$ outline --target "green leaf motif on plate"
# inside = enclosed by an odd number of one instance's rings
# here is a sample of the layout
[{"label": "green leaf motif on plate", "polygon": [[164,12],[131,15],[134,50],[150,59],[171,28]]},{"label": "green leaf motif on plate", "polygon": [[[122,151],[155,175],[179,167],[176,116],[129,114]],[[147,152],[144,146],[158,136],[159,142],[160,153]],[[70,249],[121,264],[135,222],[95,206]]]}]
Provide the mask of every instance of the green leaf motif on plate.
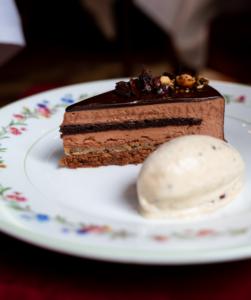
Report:
[{"label": "green leaf motif on plate", "polygon": [[[13,116],[16,120],[12,119],[8,125],[6,126],[2,126],[2,130],[0,132],[0,140],[1,140],[12,137],[14,135],[19,136],[17,135],[22,135],[23,132],[27,131],[27,127],[28,125],[26,121],[33,118],[38,119],[41,117],[48,118],[49,118],[53,115],[58,112],[58,108],[66,108],[70,103],[74,103],[74,100],[70,99],[66,97],[61,99],[62,102],[55,104],[51,109],[49,106],[49,101],[42,101],[42,103],[37,104],[38,108],[34,108],[33,113],[30,108],[24,107],[23,106],[22,111],[18,114],[13,114]],[[4,160],[0,160],[0,169],[7,169],[7,166],[3,164]],[[0,152],[6,152],[7,148],[0,148]],[[86,93],[86,97],[88,96]]]}]

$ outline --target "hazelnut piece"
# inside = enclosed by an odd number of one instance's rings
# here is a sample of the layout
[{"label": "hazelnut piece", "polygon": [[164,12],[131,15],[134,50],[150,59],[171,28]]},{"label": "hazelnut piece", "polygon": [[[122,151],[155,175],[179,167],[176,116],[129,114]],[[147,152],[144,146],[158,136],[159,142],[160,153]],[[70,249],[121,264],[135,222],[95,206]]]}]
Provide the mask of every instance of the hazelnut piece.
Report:
[{"label": "hazelnut piece", "polygon": [[167,76],[161,76],[160,80],[161,82],[161,84],[165,85],[169,85],[170,83],[170,78]]},{"label": "hazelnut piece", "polygon": [[205,77],[201,76],[198,76],[198,80],[200,85],[206,85],[206,87],[209,83],[209,79]]},{"label": "hazelnut piece", "polygon": [[186,74],[182,74],[181,76],[177,76],[176,79],[177,83],[180,87],[187,88],[192,88],[196,80],[195,79],[195,78],[190,75]]}]

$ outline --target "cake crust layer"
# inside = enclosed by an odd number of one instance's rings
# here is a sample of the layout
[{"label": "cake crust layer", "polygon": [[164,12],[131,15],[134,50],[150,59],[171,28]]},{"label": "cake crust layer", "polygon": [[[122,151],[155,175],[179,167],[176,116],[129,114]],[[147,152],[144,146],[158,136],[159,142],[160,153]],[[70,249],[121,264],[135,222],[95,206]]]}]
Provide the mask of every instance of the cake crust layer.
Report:
[{"label": "cake crust layer", "polygon": [[147,150],[135,150],[119,152],[110,152],[98,154],[73,155],[69,155],[66,157],[62,157],[60,164],[62,166],[66,166],[72,168],[78,168],[82,167],[86,168],[91,167],[98,167],[103,166],[114,165],[123,166],[129,164],[134,164],[136,165],[143,162],[147,157],[149,155],[157,148],[155,147]]}]

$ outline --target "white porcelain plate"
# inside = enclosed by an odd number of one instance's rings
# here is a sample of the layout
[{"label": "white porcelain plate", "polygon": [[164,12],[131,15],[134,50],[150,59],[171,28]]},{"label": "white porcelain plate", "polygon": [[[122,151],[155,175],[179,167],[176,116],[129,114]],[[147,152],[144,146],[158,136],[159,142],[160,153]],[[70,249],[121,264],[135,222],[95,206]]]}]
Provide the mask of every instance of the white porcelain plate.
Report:
[{"label": "white porcelain plate", "polygon": [[213,215],[190,220],[174,220],[154,221],[145,219],[138,214],[137,207],[136,180],[141,166],[130,165],[121,167],[115,166],[76,170],[59,167],[60,159],[64,154],[58,126],[61,124],[65,107],[83,97],[88,97],[114,88],[117,79],[74,85],[42,93],[16,102],[1,109],[0,116],[0,229],[4,232],[30,243],[50,249],[74,255],[111,261],[156,264],[183,264],[232,260],[251,256],[251,87],[220,82],[210,83],[226,97],[225,136],[229,143],[238,149],[246,163],[245,180],[245,187],[241,195],[224,209]]}]

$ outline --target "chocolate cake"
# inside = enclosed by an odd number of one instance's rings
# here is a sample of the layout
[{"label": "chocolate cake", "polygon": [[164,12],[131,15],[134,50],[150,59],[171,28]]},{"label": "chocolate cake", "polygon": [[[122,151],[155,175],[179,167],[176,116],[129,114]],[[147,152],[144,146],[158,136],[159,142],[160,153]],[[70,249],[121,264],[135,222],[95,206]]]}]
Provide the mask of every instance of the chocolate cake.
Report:
[{"label": "chocolate cake", "polygon": [[143,67],[142,74],[136,79],[131,78],[129,82],[118,82],[114,90],[87,99],[67,107],[60,130],[66,157],[62,157],[60,165],[73,168],[82,167],[97,167],[101,166],[135,164],[142,163],[148,155],[165,142],[180,136],[197,134],[210,136],[224,140],[224,131],[223,133],[225,101],[222,95],[212,87],[208,85],[209,80],[201,76],[196,78],[188,74],[164,73],[164,76],[153,78],[147,69]]}]

